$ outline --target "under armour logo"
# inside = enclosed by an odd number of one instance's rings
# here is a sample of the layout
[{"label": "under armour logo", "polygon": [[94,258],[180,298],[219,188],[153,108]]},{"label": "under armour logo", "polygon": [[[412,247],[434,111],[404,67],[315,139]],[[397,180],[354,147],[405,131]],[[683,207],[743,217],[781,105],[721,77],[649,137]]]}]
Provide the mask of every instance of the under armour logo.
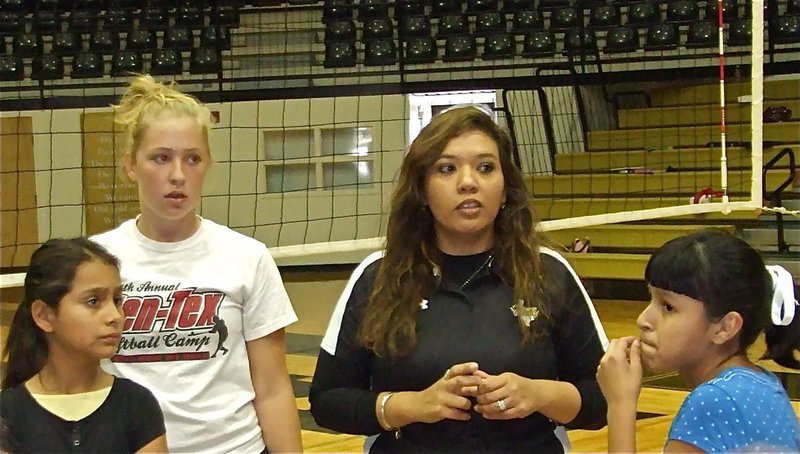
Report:
[{"label": "under armour logo", "polygon": [[428,300],[424,299],[419,303],[421,310],[425,310],[428,309]]}]

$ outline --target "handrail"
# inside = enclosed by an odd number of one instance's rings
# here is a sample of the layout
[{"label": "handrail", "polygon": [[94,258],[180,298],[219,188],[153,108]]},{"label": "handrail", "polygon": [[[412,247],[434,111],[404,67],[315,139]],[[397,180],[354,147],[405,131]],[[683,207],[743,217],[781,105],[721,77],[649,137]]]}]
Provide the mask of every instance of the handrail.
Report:
[{"label": "handrail", "polygon": [[[774,201],[779,207],[782,203],[782,192],[793,183],[796,172],[796,163],[794,151],[787,146],[778,153],[763,166],[762,175],[762,189],[764,196],[767,200]],[[784,156],[789,156],[789,175],[785,181],[774,190],[772,192],[768,192],[766,187],[767,173],[776,167],[777,162],[781,160]],[[789,252],[789,246],[785,240],[783,213],[777,212],[776,219],[778,252]]]}]

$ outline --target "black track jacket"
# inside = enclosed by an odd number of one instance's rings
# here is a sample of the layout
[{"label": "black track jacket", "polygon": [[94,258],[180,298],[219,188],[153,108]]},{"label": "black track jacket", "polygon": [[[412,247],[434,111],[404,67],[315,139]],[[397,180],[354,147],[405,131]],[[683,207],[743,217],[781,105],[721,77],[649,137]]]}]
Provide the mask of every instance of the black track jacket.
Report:
[{"label": "black track jacket", "polygon": [[544,276],[548,283],[552,323],[541,317],[530,325],[540,333],[533,342],[523,345],[518,321],[512,312],[514,290],[504,283],[490,265],[463,289],[448,278],[447,264],[440,287],[422,303],[417,322],[417,343],[408,355],[397,358],[380,358],[356,341],[356,335],[383,253],[374,253],[363,261],[353,273],[335,309],[323,341],[310,393],[311,412],[320,426],[350,434],[379,435],[370,452],[563,452],[563,446],[554,433],[556,424],[536,411],[526,418],[506,421],[487,420],[474,412],[470,421],[444,420],[434,424],[415,423],[402,428],[399,440],[381,428],[375,414],[376,395],[385,391],[417,391],[425,389],[441,377],[447,368],[454,364],[475,361],[488,374],[512,372],[528,378],[566,381],[575,385],[581,396],[581,410],[567,428],[597,429],[605,426],[607,406],[595,378],[596,369],[603,354],[607,339],[591,302],[576,274],[562,256],[549,249],[541,248],[541,258]]}]

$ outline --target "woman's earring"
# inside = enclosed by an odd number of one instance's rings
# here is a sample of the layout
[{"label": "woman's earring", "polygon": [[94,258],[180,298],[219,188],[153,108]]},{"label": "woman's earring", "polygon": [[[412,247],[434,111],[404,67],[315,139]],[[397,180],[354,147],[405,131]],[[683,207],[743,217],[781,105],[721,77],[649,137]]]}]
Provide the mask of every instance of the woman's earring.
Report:
[{"label": "woman's earring", "polygon": [[500,209],[503,210],[506,208],[506,204],[504,201],[501,205]]}]

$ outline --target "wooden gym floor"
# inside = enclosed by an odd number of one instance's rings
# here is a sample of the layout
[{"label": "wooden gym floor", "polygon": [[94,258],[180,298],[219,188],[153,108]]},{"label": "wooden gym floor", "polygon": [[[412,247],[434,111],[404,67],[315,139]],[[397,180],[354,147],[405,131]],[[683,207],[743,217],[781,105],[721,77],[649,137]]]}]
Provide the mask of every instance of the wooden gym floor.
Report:
[{"label": "wooden gym floor", "polygon": [[[362,451],[364,437],[340,434],[317,427],[309,411],[308,392],[315,367],[321,339],[337,299],[347,280],[348,272],[303,272],[292,271],[283,273],[287,289],[299,318],[298,322],[287,328],[287,363],[295,389],[301,420],[304,447],[307,452],[338,452],[357,453]],[[671,421],[688,392],[678,378],[672,375],[646,377],[639,403],[639,419],[637,423],[637,442],[639,452],[658,452],[662,450]],[[595,300],[595,306],[609,338],[639,334],[634,320],[645,306],[643,301]],[[569,432],[574,452],[607,452],[606,429],[595,431],[574,430]],[[800,373],[780,367],[771,362],[761,362],[768,368],[778,373],[793,400],[796,412],[800,415]],[[6,334],[20,295],[19,289],[3,289],[1,314],[2,328],[0,344],[4,344]],[[752,348],[752,355],[757,358],[763,351],[763,341]]]}]

